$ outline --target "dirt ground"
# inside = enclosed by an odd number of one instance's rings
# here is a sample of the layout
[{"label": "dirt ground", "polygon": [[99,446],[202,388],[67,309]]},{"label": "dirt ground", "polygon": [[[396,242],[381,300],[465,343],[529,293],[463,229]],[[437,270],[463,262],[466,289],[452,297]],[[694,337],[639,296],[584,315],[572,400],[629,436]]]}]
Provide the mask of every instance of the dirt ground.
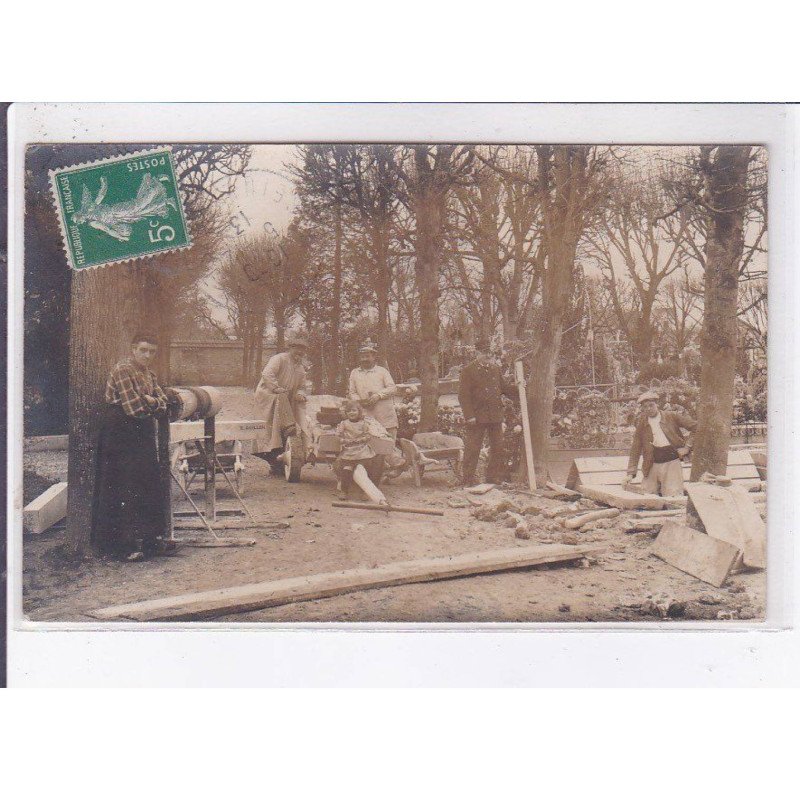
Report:
[{"label": "dirt ground", "polygon": [[[452,473],[425,474],[422,488],[416,488],[410,476],[402,476],[382,487],[391,502],[401,505],[424,505],[445,511],[443,518],[332,507],[336,482],[327,464],[304,468],[301,482],[294,485],[268,475],[267,465],[258,459],[246,458],[245,501],[259,517],[289,522],[287,530],[252,529],[224,532],[256,539],[256,546],[229,548],[183,547],[176,555],[128,565],[89,557],[76,565],[64,560],[63,525],[37,536],[24,536],[23,600],[25,614],[32,620],[91,621],[86,612],[105,606],[249,583],[424,558],[559,541],[565,531],[542,515],[529,515],[530,541],[517,539],[512,528],[473,518],[470,507],[450,507],[464,502],[464,492],[452,486]],[[600,553],[575,565],[546,567],[366,591],[219,618],[231,622],[516,622],[649,621],[699,619],[758,619],[764,617],[765,573],[761,572],[733,574],[722,589],[716,589],[651,556],[653,534],[623,532],[630,515],[622,515],[607,528],[577,534],[578,543],[600,547]],[[48,481],[65,480],[67,453],[57,451],[25,453],[25,469]],[[248,395],[231,389],[226,399],[224,417],[251,417]],[[533,499],[506,486],[504,492],[523,504]],[[230,504],[232,496],[220,491],[220,498]],[[560,501],[544,499],[541,505],[559,505]]]}]

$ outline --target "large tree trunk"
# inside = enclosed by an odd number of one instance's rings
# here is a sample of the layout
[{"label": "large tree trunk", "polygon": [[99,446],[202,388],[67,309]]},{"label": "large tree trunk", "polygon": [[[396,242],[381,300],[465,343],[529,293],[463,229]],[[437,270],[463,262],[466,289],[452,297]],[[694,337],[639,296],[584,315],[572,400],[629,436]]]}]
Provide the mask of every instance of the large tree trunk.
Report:
[{"label": "large tree trunk", "polygon": [[341,209],[337,207],[334,216],[334,246],[332,303],[329,324],[329,335],[326,349],[327,353],[326,374],[327,392],[336,395],[340,394],[341,372],[341,360],[340,353],[341,349],[342,277],[342,228]]},{"label": "large tree trunk", "polygon": [[737,311],[738,271],[744,248],[744,220],[747,197],[746,185],[750,146],[720,146],[707,162],[706,191],[709,224],[706,251],[704,310],[701,340],[701,386],[698,407],[698,425],[692,462],[691,480],[696,480],[706,471],[716,474],[726,474],[733,405],[737,347]]},{"label": "large tree trunk", "polygon": [[86,554],[89,548],[95,476],[94,459],[107,377],[115,362],[131,352],[131,339],[142,319],[143,291],[137,266],[117,265],[76,271],[72,277],[70,320],[69,397],[69,431],[67,537],[68,548],[76,555]]},{"label": "large tree trunk", "polygon": [[[378,316],[377,321],[376,342],[378,350],[378,362],[384,366],[388,366],[389,348],[389,303],[391,275],[389,262],[387,225],[381,222],[375,225],[373,237],[373,244],[375,256],[374,286]],[[398,307],[398,318],[400,312]]]},{"label": "large tree trunk", "polygon": [[415,162],[417,170],[419,191],[415,201],[416,243],[415,276],[419,303],[420,329],[418,363],[421,394],[421,410],[418,431],[423,432],[436,430],[438,415],[439,345],[439,278],[442,255],[445,200],[443,192],[435,186],[432,169],[427,160],[427,147],[418,145],[415,149]]},{"label": "large tree trunk", "polygon": [[650,361],[652,356],[652,346],[654,337],[654,333],[652,317],[652,305],[642,309],[638,321],[634,322],[633,330],[629,338],[636,363],[639,370],[643,369]]},{"label": "large tree trunk", "polygon": [[528,408],[537,484],[542,486],[547,482],[549,445],[555,388],[555,380],[563,330],[563,321],[568,309],[574,281],[573,272],[576,248],[567,243],[556,247],[555,252],[551,253],[543,287],[544,291],[542,313],[533,336],[534,348],[531,359],[531,368],[528,380]]},{"label": "large tree trunk", "polygon": [[539,178],[543,193],[543,245],[546,249],[547,260],[542,282],[542,306],[538,324],[533,333],[534,346],[528,383],[528,407],[537,483],[542,487],[548,478],[548,458],[556,373],[564,322],[575,287],[574,266],[578,242],[583,232],[586,185],[587,148],[583,146],[538,146]]}]

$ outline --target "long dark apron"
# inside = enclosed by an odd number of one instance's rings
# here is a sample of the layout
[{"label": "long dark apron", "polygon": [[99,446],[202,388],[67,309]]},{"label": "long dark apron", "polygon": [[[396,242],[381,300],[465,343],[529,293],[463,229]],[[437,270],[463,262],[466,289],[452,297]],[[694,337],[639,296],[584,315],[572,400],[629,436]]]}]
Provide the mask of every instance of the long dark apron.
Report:
[{"label": "long dark apron", "polygon": [[96,454],[96,475],[93,504],[91,539],[93,545],[100,553],[122,557],[138,550],[148,553],[154,552],[157,537],[166,535],[165,527],[167,500],[160,474],[156,436],[156,420],[151,417],[139,419],[126,415],[120,406],[109,404],[104,410]]}]

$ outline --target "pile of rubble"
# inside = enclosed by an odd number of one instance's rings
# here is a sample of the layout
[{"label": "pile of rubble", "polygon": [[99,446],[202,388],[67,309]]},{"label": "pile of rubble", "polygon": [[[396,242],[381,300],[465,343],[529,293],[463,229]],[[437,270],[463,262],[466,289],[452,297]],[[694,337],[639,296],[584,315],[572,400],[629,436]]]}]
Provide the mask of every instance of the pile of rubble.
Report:
[{"label": "pile of rubble", "polygon": [[512,495],[491,485],[470,488],[450,504],[456,507],[471,507],[471,516],[478,521],[501,525],[513,531],[516,538],[573,545],[606,539],[615,533],[636,534],[653,537],[652,554],[684,572],[716,586],[722,586],[730,573],[745,568],[765,568],[764,487],[759,483],[748,492],[731,485],[730,478],[705,474],[700,482],[686,484],[687,497],[661,498],[654,495],[635,494],[607,486],[599,487],[583,486],[577,491],[555,486],[535,494],[518,490]]},{"label": "pile of rubble", "polygon": [[588,498],[580,498],[571,502],[560,502],[545,498],[533,497],[512,497],[504,492],[495,489],[480,498],[469,498],[472,505],[471,516],[479,521],[496,523],[513,530],[516,538],[527,540],[535,536],[540,540],[551,542],[557,541],[566,544],[579,544],[578,533],[582,534],[580,541],[597,541],[596,532],[616,526],[615,519],[621,516],[620,509],[603,507]]}]

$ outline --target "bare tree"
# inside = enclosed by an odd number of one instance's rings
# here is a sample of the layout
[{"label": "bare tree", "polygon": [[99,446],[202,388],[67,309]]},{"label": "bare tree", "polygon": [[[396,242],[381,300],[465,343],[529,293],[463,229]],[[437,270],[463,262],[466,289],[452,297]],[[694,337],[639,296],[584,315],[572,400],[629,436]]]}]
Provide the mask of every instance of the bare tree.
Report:
[{"label": "bare tree", "polygon": [[706,242],[704,251],[705,275],[704,311],[701,341],[702,368],[698,413],[699,422],[692,464],[691,480],[697,480],[706,471],[725,475],[730,437],[730,426],[733,410],[737,347],[737,303],[739,282],[745,246],[745,221],[748,204],[747,179],[752,147],[747,146],[701,147],[699,164],[704,180],[697,201],[705,216]]},{"label": "bare tree", "polygon": [[244,385],[252,385],[262,366],[263,354],[263,343],[274,277],[281,267],[284,257],[281,244],[274,235],[264,232],[250,236],[243,236],[237,239],[218,269],[218,285],[223,297],[229,320],[234,333],[243,344],[242,379]]},{"label": "bare tree", "polygon": [[541,308],[532,335],[528,405],[537,480],[540,484],[547,480],[547,464],[555,385],[555,376],[561,345],[564,321],[575,286],[576,255],[579,243],[604,196],[604,177],[608,153],[595,147],[572,145],[537,145],[537,188],[542,217],[542,244],[546,258],[543,276]]},{"label": "bare tree", "polygon": [[[520,325],[528,321],[541,276],[544,252],[541,247],[539,197],[530,185],[536,174],[536,155],[531,148],[493,147],[482,156],[482,164],[476,171],[474,184],[458,188],[457,195],[459,201],[456,217],[459,238],[464,237],[469,248],[466,258],[477,260],[481,267],[480,308],[484,321],[488,315],[492,296],[496,299],[505,340],[517,339]],[[471,289],[462,264],[459,273],[464,288]]]},{"label": "bare tree", "polygon": [[663,284],[658,301],[658,314],[663,321],[663,327],[670,349],[679,356],[692,341],[702,316],[702,301],[693,288],[691,280],[685,268],[683,274],[674,276]]},{"label": "bare tree", "polygon": [[764,277],[750,281],[740,281],[739,292],[739,305],[737,313],[740,327],[746,334],[761,358],[765,359],[767,355],[767,281]]},{"label": "bare tree", "polygon": [[428,431],[436,429],[438,410],[439,346],[439,310],[440,284],[445,256],[448,208],[455,186],[464,185],[470,180],[474,159],[474,149],[467,146],[418,144],[405,147],[405,158],[398,163],[398,171],[401,177],[400,197],[414,216],[415,281],[419,311],[419,355],[418,359],[421,396],[420,430]]},{"label": "bare tree", "polygon": [[657,333],[656,322],[657,301],[663,284],[682,267],[687,258],[684,251],[687,222],[685,215],[666,215],[671,201],[662,189],[660,176],[650,173],[625,174],[618,168],[598,227],[588,235],[587,253],[600,268],[609,299],[617,317],[617,324],[630,343],[640,369],[650,360],[653,343]]},{"label": "bare tree", "polygon": [[[389,351],[389,308],[393,273],[392,242],[399,202],[396,192],[398,148],[394,145],[308,145],[300,148],[302,164],[292,169],[302,196],[306,197],[308,202],[320,202],[335,210],[337,239],[341,248],[342,224],[346,222],[364,233],[359,238],[362,274],[364,279],[373,290],[377,312],[377,342],[380,360],[386,364]],[[344,209],[353,212],[345,218],[342,213]]]}]

